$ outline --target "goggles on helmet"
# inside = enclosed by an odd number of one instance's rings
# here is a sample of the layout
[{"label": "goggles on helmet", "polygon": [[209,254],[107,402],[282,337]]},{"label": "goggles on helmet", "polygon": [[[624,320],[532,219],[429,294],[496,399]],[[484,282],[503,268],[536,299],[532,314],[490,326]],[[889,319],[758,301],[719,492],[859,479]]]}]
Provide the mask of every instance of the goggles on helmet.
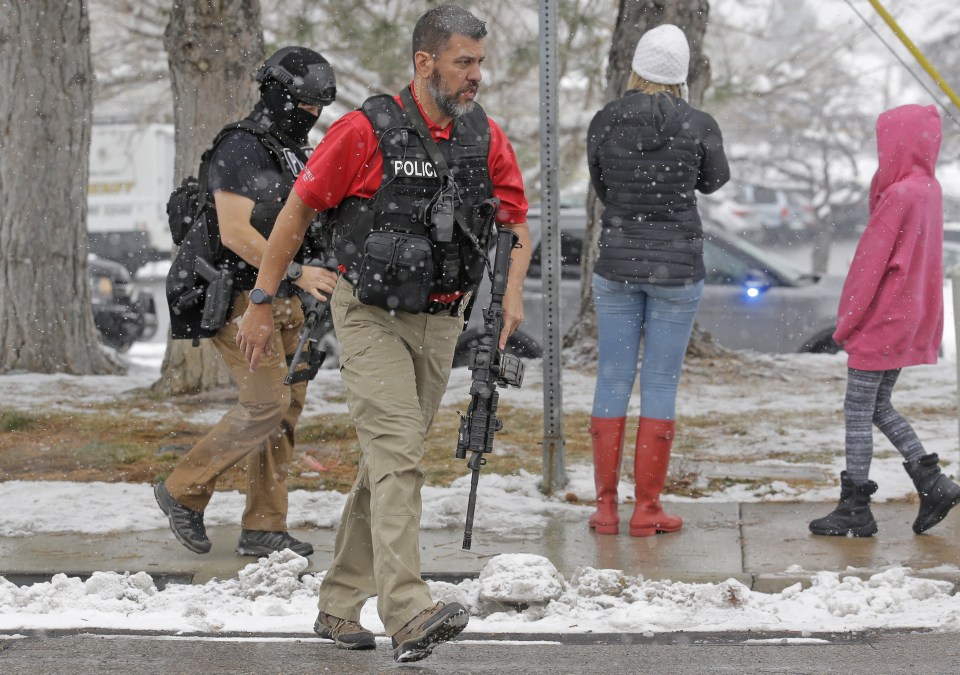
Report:
[{"label": "goggles on helmet", "polygon": [[329,63],[315,63],[307,66],[307,73],[302,76],[295,75],[279,64],[264,64],[257,73],[256,79],[259,83],[268,80],[275,80],[285,87],[295,101],[309,105],[326,106],[334,102],[336,97],[336,83],[333,68]]}]

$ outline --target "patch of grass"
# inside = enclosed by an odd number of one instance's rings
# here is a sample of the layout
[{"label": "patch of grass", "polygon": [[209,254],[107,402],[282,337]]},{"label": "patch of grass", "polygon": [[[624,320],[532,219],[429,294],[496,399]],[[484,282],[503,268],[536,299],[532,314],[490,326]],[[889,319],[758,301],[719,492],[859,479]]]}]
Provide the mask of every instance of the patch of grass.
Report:
[{"label": "patch of grass", "polygon": [[930,404],[924,405],[918,405],[906,404],[898,407],[900,411],[905,417],[918,419],[929,418],[939,418],[956,414],[956,406],[952,401],[941,405],[934,405]]},{"label": "patch of grass", "polygon": [[10,410],[0,410],[0,432],[8,433],[28,430],[35,426],[40,420],[36,417],[24,414],[18,411]]},{"label": "patch of grass", "polygon": [[[18,428],[12,433],[0,434],[0,480],[56,480],[154,483],[165,479],[186,451],[210,429],[210,423],[193,424],[182,421],[190,412],[204,408],[193,399],[183,400],[182,413],[151,417],[147,422],[142,415],[119,412],[115,405],[105,404],[85,412],[53,413],[38,417],[3,413],[3,420]],[[297,448],[289,469],[288,484],[289,488],[347,491],[355,480],[360,455],[356,433],[348,414],[305,417],[297,430]],[[542,411],[513,406],[501,399],[498,413],[504,428],[496,434],[493,452],[484,471],[506,475],[526,471],[539,478],[542,472],[544,431]],[[445,486],[468,473],[467,460],[455,457],[460,418],[457,413],[466,403],[441,409],[428,436],[423,467],[429,485]],[[590,460],[589,412],[576,412],[563,414],[566,464]],[[217,489],[242,491],[245,487],[245,467],[243,461],[222,476]],[[627,436],[630,453],[635,430],[633,418]]]},{"label": "patch of grass", "polygon": [[355,441],[357,436],[349,415],[342,414],[336,415],[326,415],[305,423],[298,423],[296,431],[296,443],[311,443],[350,440]]},{"label": "patch of grass", "polygon": [[677,426],[686,429],[715,429],[718,425],[720,416],[715,414],[710,415],[690,416],[678,416],[677,421]]},{"label": "patch of grass", "polygon": [[109,453],[115,463],[128,466],[137,464],[154,456],[150,449],[143,446],[133,446],[121,444],[113,446],[110,450]]},{"label": "patch of grass", "polygon": [[754,479],[735,478],[733,477],[725,476],[723,477],[713,477],[708,479],[708,484],[707,491],[712,492],[719,491],[739,485],[745,485],[755,490],[761,483]]},{"label": "patch of grass", "polygon": [[692,472],[685,472],[680,475],[668,475],[664,488],[664,492],[668,494],[695,498],[703,496],[705,492],[696,486],[699,481],[699,474]]},{"label": "patch of grass", "polygon": [[[498,416],[503,422],[503,429],[495,435],[493,455],[487,457],[489,470],[499,474],[517,474],[522,470],[538,475],[542,474],[544,432],[542,411],[516,407],[501,401],[498,410]],[[427,449],[424,464],[428,485],[449,485],[452,481],[468,472],[466,459],[459,459],[455,457],[460,418],[453,407],[439,411],[427,440]],[[565,462],[568,464],[589,459],[592,455],[588,429],[589,425],[589,413],[564,413],[563,420]]]},{"label": "patch of grass", "polygon": [[115,481],[150,482],[158,475],[170,470],[180,456],[157,456],[157,449],[173,442],[193,444],[205,430],[183,422],[176,414],[166,418],[153,418],[146,424],[143,417],[131,414],[115,414],[109,406],[81,413],[51,413],[35,419],[26,428],[28,432],[0,434],[0,479],[40,480]]}]

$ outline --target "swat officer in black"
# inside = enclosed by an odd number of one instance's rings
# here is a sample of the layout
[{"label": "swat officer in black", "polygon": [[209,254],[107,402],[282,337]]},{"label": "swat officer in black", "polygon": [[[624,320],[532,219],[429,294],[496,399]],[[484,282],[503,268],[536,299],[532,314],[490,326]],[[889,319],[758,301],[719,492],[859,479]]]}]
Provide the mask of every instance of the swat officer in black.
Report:
[{"label": "swat officer in black", "polygon": [[[321,109],[335,101],[336,89],[333,68],[322,55],[303,47],[285,47],[270,57],[256,73],[261,95],[249,117],[220,131],[205,166],[206,187],[216,206],[205,215],[222,242],[219,270],[232,279],[231,307],[224,323],[211,337],[239,389],[239,402],[180,461],[165,482],[156,486],[155,495],[177,539],[192,552],[207,553],[212,547],[204,528],[203,513],[222,474],[240,461],[247,460],[247,496],[237,554],[259,556],[288,548],[305,557],[313,553],[312,545],[293,538],[287,531],[287,494],[285,479],[293,454],[295,425],[304,406],[306,381],[284,386],[288,358],[295,352],[304,315],[297,287],[324,301],[336,282],[336,274],[320,267],[304,266],[302,250],[290,264],[272,306],[274,341],[272,357],[253,373],[236,343],[237,324],[250,302],[259,302],[253,289],[266,244],[280,210],[309,155],[308,134],[317,121]],[[198,337],[188,312],[171,312],[171,327],[174,337]]]}]

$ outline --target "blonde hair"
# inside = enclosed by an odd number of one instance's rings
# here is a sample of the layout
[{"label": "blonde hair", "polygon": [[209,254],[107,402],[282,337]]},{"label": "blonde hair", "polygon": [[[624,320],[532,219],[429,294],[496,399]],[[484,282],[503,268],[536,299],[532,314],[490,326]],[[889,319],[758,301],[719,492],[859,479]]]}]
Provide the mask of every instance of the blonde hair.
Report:
[{"label": "blonde hair", "polygon": [[677,97],[681,97],[681,84],[663,84],[651,82],[642,77],[635,72],[631,72],[627,84],[627,90],[637,90],[647,94],[654,94],[664,92],[672,94]]}]

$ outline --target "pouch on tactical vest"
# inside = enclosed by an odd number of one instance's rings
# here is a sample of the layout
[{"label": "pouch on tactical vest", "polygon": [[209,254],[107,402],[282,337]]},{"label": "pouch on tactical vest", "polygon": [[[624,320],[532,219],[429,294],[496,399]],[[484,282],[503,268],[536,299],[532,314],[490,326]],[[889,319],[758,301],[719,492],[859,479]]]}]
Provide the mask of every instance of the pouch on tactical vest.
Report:
[{"label": "pouch on tactical vest", "polygon": [[168,218],[168,223],[174,245],[180,246],[189,229],[197,220],[206,205],[206,192],[200,190],[199,181],[195,176],[187,176],[171,194],[166,205],[166,211]]},{"label": "pouch on tactical vest", "polygon": [[413,314],[426,310],[433,274],[433,247],[429,238],[415,234],[382,230],[369,232],[366,237],[355,290],[356,297],[363,303],[389,311],[402,311]]}]

